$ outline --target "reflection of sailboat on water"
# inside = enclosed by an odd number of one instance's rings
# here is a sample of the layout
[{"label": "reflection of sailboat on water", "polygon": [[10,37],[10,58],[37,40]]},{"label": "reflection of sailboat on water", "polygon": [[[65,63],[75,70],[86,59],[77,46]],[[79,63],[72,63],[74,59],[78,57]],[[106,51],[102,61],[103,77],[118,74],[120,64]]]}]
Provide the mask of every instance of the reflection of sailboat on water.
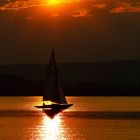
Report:
[{"label": "reflection of sailboat on water", "polygon": [[48,65],[48,68],[46,72],[47,73],[47,77],[45,85],[45,90],[43,98],[43,105],[39,106],[34,106],[38,108],[43,108],[45,112],[46,111],[50,111],[54,113],[57,113],[73,105],[74,104],[68,104],[65,97],[62,89],[60,85],[60,81],[58,80],[58,76],[56,64],[54,52],[54,50],[52,50],[52,55],[51,53],[50,61]]}]

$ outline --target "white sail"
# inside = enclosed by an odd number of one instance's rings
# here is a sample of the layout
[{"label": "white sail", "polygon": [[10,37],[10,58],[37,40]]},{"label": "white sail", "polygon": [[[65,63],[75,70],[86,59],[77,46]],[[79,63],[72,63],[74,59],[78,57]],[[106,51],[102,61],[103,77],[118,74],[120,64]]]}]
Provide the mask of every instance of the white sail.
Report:
[{"label": "white sail", "polygon": [[64,93],[61,87],[60,82],[58,79],[58,76],[56,64],[54,52],[54,50],[52,50],[52,52],[48,66],[48,68],[46,72],[46,79],[45,88],[44,92],[43,101],[47,101],[49,100],[56,103],[63,104],[67,104],[67,102],[65,98]]}]

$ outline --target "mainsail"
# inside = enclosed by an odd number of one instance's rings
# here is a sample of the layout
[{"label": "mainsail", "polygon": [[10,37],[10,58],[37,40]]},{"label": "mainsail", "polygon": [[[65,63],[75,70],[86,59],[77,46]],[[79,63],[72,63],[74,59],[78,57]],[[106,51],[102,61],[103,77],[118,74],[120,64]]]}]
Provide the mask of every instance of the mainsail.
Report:
[{"label": "mainsail", "polygon": [[47,101],[49,100],[56,103],[61,104],[67,104],[67,102],[65,98],[64,93],[61,87],[60,82],[58,79],[58,76],[56,63],[55,59],[54,50],[52,50],[52,55],[51,53],[50,59],[46,73],[46,77],[45,88],[44,92],[43,101]]}]

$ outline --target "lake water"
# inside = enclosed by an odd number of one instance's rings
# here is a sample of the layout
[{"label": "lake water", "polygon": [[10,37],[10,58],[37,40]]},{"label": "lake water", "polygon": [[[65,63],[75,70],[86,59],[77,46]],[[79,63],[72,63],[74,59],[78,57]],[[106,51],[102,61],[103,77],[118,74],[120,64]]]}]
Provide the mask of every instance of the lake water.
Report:
[{"label": "lake water", "polygon": [[42,97],[0,97],[0,140],[139,140],[140,138],[140,97],[67,97],[68,102],[75,104],[71,108],[64,111],[56,115],[52,119],[46,115],[43,111],[38,109],[33,106],[36,105],[41,105]]}]

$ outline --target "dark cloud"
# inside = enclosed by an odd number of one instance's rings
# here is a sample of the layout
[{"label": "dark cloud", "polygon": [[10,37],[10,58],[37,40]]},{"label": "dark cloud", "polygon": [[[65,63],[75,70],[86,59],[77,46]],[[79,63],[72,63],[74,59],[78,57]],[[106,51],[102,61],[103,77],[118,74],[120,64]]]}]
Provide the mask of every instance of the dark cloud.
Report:
[{"label": "dark cloud", "polygon": [[[0,64],[13,63],[47,63],[48,55],[50,52],[50,48],[54,47],[57,55],[56,55],[58,62],[95,61],[106,61],[126,59],[140,59],[140,40],[139,42],[140,34],[140,13],[133,10],[126,10],[126,6],[121,3],[117,1],[110,2],[110,0],[102,1],[85,0],[81,0],[74,3],[63,4],[58,6],[51,6],[37,5],[34,0],[34,4],[27,5],[29,2],[20,5],[17,1],[8,3],[1,6],[0,15],[0,36],[1,40],[0,45]],[[139,5],[138,1],[129,2],[131,1],[122,1],[128,4],[129,9],[135,8],[138,9]],[[123,7],[121,13],[114,9],[121,9],[118,7]],[[8,8],[15,8],[16,10],[10,9]],[[15,7],[18,5],[20,8]],[[5,7],[5,10],[2,8]]]},{"label": "dark cloud", "polygon": [[19,10],[32,7],[40,7],[42,6],[45,10],[46,8],[45,12],[48,17],[69,16],[77,17],[86,16],[90,16],[94,15],[94,13],[104,10],[106,12],[118,13],[127,12],[140,12],[140,2],[135,0],[136,1],[125,0],[127,1],[123,0],[122,2],[117,0],[113,1],[103,0],[104,1],[90,0],[68,0],[70,1],[64,0],[59,0],[60,2],[60,3],[56,5],[55,4],[51,4],[48,2],[52,0],[44,1],[46,0],[17,0],[15,1],[9,1],[1,2],[0,10]]},{"label": "dark cloud", "polygon": [[140,2],[118,2],[116,6],[116,7],[111,10],[112,13],[116,13],[129,12],[140,12]]}]

